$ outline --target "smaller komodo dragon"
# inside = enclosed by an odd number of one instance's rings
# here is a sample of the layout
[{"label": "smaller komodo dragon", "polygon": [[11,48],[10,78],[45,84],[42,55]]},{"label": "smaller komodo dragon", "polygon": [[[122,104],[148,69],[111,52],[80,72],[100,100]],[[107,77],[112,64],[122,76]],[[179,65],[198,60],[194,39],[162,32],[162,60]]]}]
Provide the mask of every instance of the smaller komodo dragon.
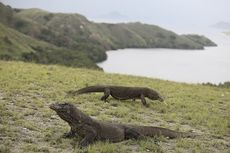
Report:
[{"label": "smaller komodo dragon", "polygon": [[145,97],[147,97],[152,100],[158,100],[162,102],[164,101],[164,100],[160,94],[156,91],[149,88],[141,87],[133,87],[115,86],[103,86],[97,85],[99,86],[91,86],[80,89],[76,91],[69,91],[68,94],[76,95],[81,94],[93,92],[104,92],[104,94],[101,98],[101,100],[106,101],[107,99],[110,95],[114,98],[120,100],[124,100],[133,99],[135,102],[135,99],[141,99],[141,101],[144,106],[148,106],[146,102]]},{"label": "smaller komodo dragon", "polygon": [[110,142],[117,142],[122,141],[128,139],[136,139],[143,138],[147,136],[151,137],[160,136],[164,136],[169,138],[186,137],[191,137],[191,135],[186,133],[178,132],[170,130],[165,128],[149,126],[138,126],[134,125],[118,124],[100,121],[93,119],[87,115],[82,112],[73,105],[68,103],[54,103],[50,105],[50,109],[54,110],[58,115],[59,117],[68,123],[71,128],[70,132],[64,134],[66,135],[63,135],[67,138],[71,138],[75,136],[76,136],[76,134],[83,138],[79,143],[79,147],[83,147],[88,145],[98,140],[106,140]]}]

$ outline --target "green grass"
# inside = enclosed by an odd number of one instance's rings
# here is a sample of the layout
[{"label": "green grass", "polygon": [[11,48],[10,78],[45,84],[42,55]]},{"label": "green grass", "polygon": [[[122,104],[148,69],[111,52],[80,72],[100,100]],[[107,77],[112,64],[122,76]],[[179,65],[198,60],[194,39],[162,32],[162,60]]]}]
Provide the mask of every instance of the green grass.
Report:
[{"label": "green grass", "polygon": [[[50,66],[31,64],[20,62],[10,62],[0,61],[0,152],[10,152],[14,153],[29,152],[75,152],[75,153],[87,151],[91,153],[98,152],[180,152],[229,152],[230,144],[230,89],[200,85],[187,84],[140,77],[136,77],[124,75],[110,74],[92,70],[75,68],[70,68],[52,65]],[[80,149],[76,147],[80,138],[70,139],[63,139],[61,135],[69,130],[68,124],[62,120],[51,110],[47,107],[54,102],[71,102],[84,112],[97,119],[111,122],[144,125],[160,126],[184,132],[192,131],[199,135],[193,139],[189,138],[169,140],[164,138],[148,138],[144,140],[129,140],[117,143],[101,142],[97,142],[84,149]],[[132,100],[120,101],[110,98],[108,103],[99,100],[102,94],[87,94],[76,97],[71,97],[65,98],[66,91],[78,89],[87,86],[85,85],[106,84],[133,86],[143,86],[152,88],[157,90],[166,98],[165,103],[148,100],[149,108],[144,107],[139,100],[133,102]]]}]

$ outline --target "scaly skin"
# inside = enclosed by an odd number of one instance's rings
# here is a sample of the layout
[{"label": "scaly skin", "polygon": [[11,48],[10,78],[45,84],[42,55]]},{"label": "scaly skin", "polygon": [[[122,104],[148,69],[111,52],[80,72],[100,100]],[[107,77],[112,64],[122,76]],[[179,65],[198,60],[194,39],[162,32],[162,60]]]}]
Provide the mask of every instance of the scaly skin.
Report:
[{"label": "scaly skin", "polygon": [[146,97],[152,100],[158,100],[162,102],[164,101],[164,100],[160,94],[156,91],[149,88],[139,87],[133,87],[115,86],[89,86],[76,91],[71,91],[67,93],[74,95],[95,92],[104,92],[104,94],[101,98],[101,100],[106,101],[107,99],[110,95],[114,98],[120,100],[124,100],[133,99],[133,100],[137,99],[141,99],[142,104],[145,106],[147,106],[147,104],[145,98]]},{"label": "scaly skin", "polygon": [[147,136],[152,137],[159,136],[163,136],[171,138],[184,137],[189,137],[191,136],[184,133],[174,131],[164,128],[148,126],[139,126],[122,124],[118,124],[99,121],[93,119],[87,115],[82,112],[73,105],[68,103],[55,103],[50,105],[50,108],[56,112],[59,116],[61,118],[68,123],[71,128],[70,132],[64,135],[69,138],[73,137],[77,134],[83,138],[79,143],[79,146],[82,147],[86,146],[98,140],[106,140],[112,142],[117,142],[122,141],[128,139],[134,139],[143,138]]}]

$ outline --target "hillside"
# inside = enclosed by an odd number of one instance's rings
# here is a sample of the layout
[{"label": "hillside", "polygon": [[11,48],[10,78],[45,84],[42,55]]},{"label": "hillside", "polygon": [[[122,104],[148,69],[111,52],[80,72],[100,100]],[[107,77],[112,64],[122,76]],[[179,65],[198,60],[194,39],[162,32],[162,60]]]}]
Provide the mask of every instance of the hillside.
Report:
[{"label": "hillside", "polygon": [[[230,89],[198,85],[193,85],[140,77],[136,77],[124,75],[108,74],[99,71],[84,69],[63,67],[53,65],[49,66],[25,63],[21,62],[12,62],[0,61],[0,152],[8,153],[35,152],[44,152],[48,153],[59,152],[87,152],[91,153],[96,152],[118,152],[122,153],[131,152],[188,152],[217,153],[221,152],[225,153],[229,152],[230,144]],[[80,138],[72,139],[62,139],[63,133],[69,130],[68,125],[62,120],[51,110],[47,107],[54,102],[70,102],[89,115],[99,120],[140,125],[148,125],[165,127],[175,130],[187,132],[192,131],[200,136],[193,138],[189,138],[169,140],[165,138],[150,138],[142,140],[129,140],[117,143],[98,142],[85,149],[80,150],[76,146]],[[139,100],[135,102],[130,100],[126,101],[118,101],[110,98],[108,103],[99,100],[102,94],[95,94],[81,95],[77,97],[66,97],[65,92],[71,90],[95,84],[107,84],[133,86],[146,86],[158,90],[165,98],[165,103],[161,103],[157,101],[153,101],[147,100],[151,107],[147,108],[142,106]]]},{"label": "hillside", "polygon": [[208,39],[204,36],[191,34],[187,34],[185,35],[181,35],[195,42],[204,46],[217,46],[217,44],[216,44],[210,40]]},{"label": "hillside", "polygon": [[[77,40],[76,42],[69,38],[68,33],[65,31],[64,33],[60,33],[60,31],[54,31],[53,28],[49,29],[46,25],[41,22],[36,22],[28,18],[22,17],[16,13],[22,11],[19,9],[14,9],[9,6],[6,6],[1,3],[0,4],[0,23],[4,24],[6,26],[16,30],[35,39],[44,41],[58,47],[67,48],[67,49],[72,51],[73,55],[75,53],[77,54],[73,56],[78,56],[79,52],[81,52],[81,54],[85,54],[91,61],[92,62],[97,63],[95,62],[101,61],[106,59],[105,49],[96,43],[88,41],[78,42]],[[31,16],[37,14],[45,14],[48,12],[38,9],[29,9],[27,13],[29,13]],[[74,36],[74,39],[77,39],[80,34]],[[87,64],[86,67],[88,67]],[[79,65],[81,64],[80,62]]]},{"label": "hillside", "polygon": [[37,23],[44,25],[50,29],[54,31],[58,31],[60,35],[68,35],[69,40],[71,43],[69,44],[72,48],[76,42],[85,42],[85,41],[98,43],[106,49],[115,49],[135,47],[142,48],[172,48],[195,49],[202,49],[207,44],[197,43],[200,40],[198,39],[194,42],[193,40],[182,37],[173,32],[164,29],[154,25],[143,24],[138,22],[134,23],[122,24],[118,24],[96,23],[89,21],[83,16],[76,14],[52,13],[41,10],[35,9],[28,9],[24,10],[19,10],[17,14],[18,17],[29,19]]},{"label": "hillside", "polygon": [[153,46],[157,48],[166,48],[163,46],[167,46],[167,48],[187,49],[201,49],[205,46],[216,46],[216,44],[207,38],[203,36],[195,35],[194,33],[194,39],[188,39],[183,36],[185,35],[178,35],[175,33],[171,31],[166,30],[160,27],[146,24],[136,23],[129,23],[125,25],[123,25],[134,31],[139,35],[146,40],[147,46]]},{"label": "hillside", "polygon": [[80,67],[97,68],[97,66],[84,54],[83,53],[70,50],[63,48],[61,48],[45,42],[37,40],[33,38],[23,34],[13,29],[9,28],[5,26],[0,23],[0,59],[9,60],[21,60],[25,61],[32,62],[47,64],[57,64],[76,67]]}]

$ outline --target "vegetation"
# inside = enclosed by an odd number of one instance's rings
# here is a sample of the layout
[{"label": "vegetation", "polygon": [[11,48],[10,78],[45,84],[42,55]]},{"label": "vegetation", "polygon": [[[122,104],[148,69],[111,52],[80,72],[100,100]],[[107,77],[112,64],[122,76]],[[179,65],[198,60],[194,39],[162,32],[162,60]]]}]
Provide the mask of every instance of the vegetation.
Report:
[{"label": "vegetation", "polygon": [[191,35],[187,34],[189,35],[181,35],[184,36],[193,41],[204,46],[217,46],[215,43],[203,36],[190,34]]},{"label": "vegetation", "polygon": [[[1,59],[10,59],[15,60],[15,56],[19,60],[25,59],[22,57],[20,57],[22,52],[26,52],[30,54],[25,56],[27,61],[33,61],[41,63],[57,63],[62,65],[82,67],[93,68],[98,68],[95,63],[106,59],[106,55],[104,49],[98,45],[90,42],[78,42],[76,47],[69,47],[65,45],[68,44],[68,37],[59,34],[50,30],[45,26],[41,24],[28,19],[23,18],[17,15],[18,12],[20,12],[20,9],[13,9],[9,6],[6,6],[0,3],[0,20],[1,32],[0,38],[5,39],[1,44],[0,49]],[[36,14],[43,13],[43,11],[38,9],[32,9],[34,13],[30,12],[31,15]],[[14,40],[14,44],[13,45],[9,43],[6,38]],[[50,42],[52,39],[55,43]],[[33,58],[28,60],[28,57]],[[31,41],[33,43],[30,45]]]},{"label": "vegetation", "polygon": [[[178,83],[147,78],[113,74],[107,74],[100,71],[76,68],[70,68],[54,65],[49,66],[19,62],[0,61],[0,152],[8,153],[35,152],[43,152],[47,153],[60,152],[87,152],[91,153],[98,152],[118,152],[122,153],[131,152],[198,152],[207,153],[212,152],[216,153],[221,152],[225,153],[229,152],[230,144],[230,89],[226,88]],[[72,103],[89,115],[99,120],[130,124],[159,126],[169,128],[175,130],[187,132],[192,131],[199,135],[194,138],[189,138],[169,140],[165,138],[150,138],[142,140],[129,140],[117,143],[101,142],[95,143],[84,149],[80,149],[76,147],[79,137],[72,139],[66,139],[62,138],[63,133],[69,130],[69,126],[47,107],[54,102],[68,102]],[[132,100],[124,101],[120,101],[110,98],[108,104],[100,100],[101,94],[93,94],[81,95],[77,97],[66,97],[66,91],[72,90],[95,84],[104,84],[134,86],[143,86],[152,88],[158,90],[165,98],[165,103],[161,103],[157,101],[149,101],[150,107],[146,108],[138,100],[134,102]]]},{"label": "vegetation", "polygon": [[9,60],[20,60],[39,63],[48,64],[57,64],[75,67],[77,67],[98,68],[92,60],[82,52],[71,50],[64,48],[58,47],[48,43],[34,39],[30,37],[12,29],[6,27],[0,23],[0,59]]},{"label": "vegetation", "polygon": [[228,80],[227,82],[221,83],[220,82],[217,86],[217,84],[213,84],[209,82],[208,83],[204,83],[201,85],[205,85],[215,87],[228,88],[230,88],[230,83]]},{"label": "vegetation", "polygon": [[[114,49],[135,47],[140,48],[140,47],[145,48],[170,48],[193,49],[203,49],[204,46],[209,45],[207,42],[207,44],[200,38],[198,39],[195,34],[193,39],[189,39],[180,36],[172,32],[159,27],[154,25],[143,24],[138,22],[137,23],[119,24],[109,24],[103,23],[101,24],[88,21],[86,18],[78,14],[51,13],[40,10],[26,9],[28,10],[22,10],[17,13],[17,16],[31,20],[46,26],[50,30],[54,31],[58,31],[60,36],[68,36],[67,44],[71,47],[76,46],[76,42],[79,43],[88,42],[97,44],[104,47],[104,49]],[[55,40],[53,43],[51,38],[50,42],[55,44]],[[199,42],[201,39],[202,43]],[[204,38],[208,40],[210,39]]]}]

